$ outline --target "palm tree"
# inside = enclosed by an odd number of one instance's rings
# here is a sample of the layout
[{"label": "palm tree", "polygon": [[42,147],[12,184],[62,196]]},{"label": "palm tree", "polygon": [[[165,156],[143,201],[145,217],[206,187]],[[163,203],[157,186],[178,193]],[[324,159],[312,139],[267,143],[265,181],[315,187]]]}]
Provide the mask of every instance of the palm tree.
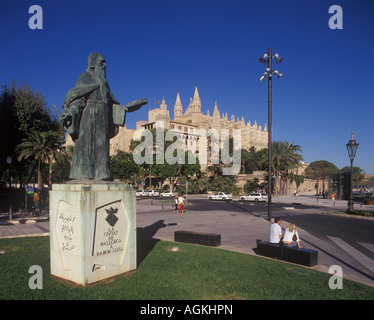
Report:
[{"label": "palm tree", "polygon": [[[298,152],[302,152],[300,146],[284,141],[272,141],[272,170],[275,174],[275,184],[274,189],[277,195],[278,193],[278,188],[283,190],[285,186],[280,183],[282,182],[287,183],[288,179],[288,172],[293,169],[297,167],[302,159],[302,157]],[[260,163],[264,170],[267,169],[268,155],[268,149],[264,149],[259,151]]]},{"label": "palm tree", "polygon": [[16,151],[18,154],[18,161],[30,158],[37,161],[38,167],[38,189],[42,190],[43,185],[42,172],[41,167],[43,163],[49,162],[49,183],[51,186],[52,167],[53,161],[59,162],[63,160],[63,150],[61,149],[62,139],[60,132],[49,131],[43,132],[31,131],[26,138],[22,140],[23,142],[16,146]]},{"label": "palm tree", "polygon": [[251,174],[254,171],[258,169],[258,165],[259,159],[257,152],[256,154],[256,149],[252,146],[249,150],[243,149],[241,149],[241,156],[242,170],[242,174],[246,174],[247,173]]},{"label": "palm tree", "polygon": [[[289,170],[296,168],[299,164],[303,157],[297,152],[301,152],[301,148],[299,145],[295,145],[291,143],[283,141],[275,141],[273,144],[273,149],[274,161],[276,180],[280,189],[284,189],[285,185],[283,183],[281,186],[281,181],[287,183],[288,179],[288,174]],[[276,189],[276,193],[279,188]]]}]

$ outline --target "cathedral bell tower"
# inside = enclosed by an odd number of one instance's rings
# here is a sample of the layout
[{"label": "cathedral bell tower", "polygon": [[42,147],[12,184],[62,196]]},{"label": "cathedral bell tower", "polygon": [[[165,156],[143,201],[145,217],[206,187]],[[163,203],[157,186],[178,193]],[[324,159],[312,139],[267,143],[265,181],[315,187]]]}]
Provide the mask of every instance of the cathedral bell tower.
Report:
[{"label": "cathedral bell tower", "polygon": [[192,101],[193,111],[196,112],[201,112],[201,99],[200,101],[198,90],[196,86],[195,89],[194,96]]},{"label": "cathedral bell tower", "polygon": [[182,116],[183,108],[181,101],[179,92],[178,91],[176,101],[174,107],[174,120],[178,119],[177,118]]}]

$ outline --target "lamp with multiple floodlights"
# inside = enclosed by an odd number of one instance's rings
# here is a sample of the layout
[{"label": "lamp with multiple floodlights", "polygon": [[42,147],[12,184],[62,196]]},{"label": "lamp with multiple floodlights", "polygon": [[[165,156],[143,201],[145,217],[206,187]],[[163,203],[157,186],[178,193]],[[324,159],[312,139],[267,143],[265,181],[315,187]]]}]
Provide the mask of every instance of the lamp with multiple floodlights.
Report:
[{"label": "lamp with multiple floodlights", "polygon": [[272,60],[275,59],[276,63],[280,63],[284,59],[277,54],[272,55],[272,48],[269,46],[267,55],[266,53],[259,59],[261,63],[266,64],[266,70],[260,78],[261,81],[264,81],[267,76],[268,78],[268,220],[271,221],[271,212],[272,190],[272,182],[271,161],[272,157],[271,153],[272,135],[272,109],[271,111],[272,105],[272,80],[273,74],[279,78],[283,75],[277,70],[272,70]]}]

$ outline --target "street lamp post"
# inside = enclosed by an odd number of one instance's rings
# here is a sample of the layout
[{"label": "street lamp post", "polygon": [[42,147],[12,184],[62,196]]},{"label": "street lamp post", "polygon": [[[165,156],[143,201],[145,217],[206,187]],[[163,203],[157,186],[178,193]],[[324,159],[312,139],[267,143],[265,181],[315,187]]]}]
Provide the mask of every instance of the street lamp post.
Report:
[{"label": "street lamp post", "polygon": [[354,138],[354,134],[352,133],[351,139],[346,145],[351,164],[350,184],[350,193],[349,197],[348,206],[347,212],[352,212],[353,210],[353,196],[352,192],[353,188],[353,161],[355,157],[359,145]]},{"label": "street lamp post", "polygon": [[276,62],[279,63],[283,60],[278,54],[272,55],[272,49],[270,46],[268,49],[268,54],[264,54],[259,60],[266,65],[266,71],[260,78],[261,81],[265,81],[265,77],[268,77],[268,220],[271,221],[271,213],[272,191],[272,170],[271,166],[272,160],[272,152],[271,148],[272,142],[272,76],[277,74],[278,78],[283,75],[277,71],[279,70],[272,70],[272,59],[276,59]]},{"label": "street lamp post", "polygon": [[9,198],[9,220],[12,220],[12,187],[11,167],[10,166],[12,163],[12,157],[8,156],[10,157],[7,157],[6,161],[9,166],[9,176],[10,180],[9,191],[10,189]]},{"label": "street lamp post", "polygon": [[317,172],[317,177],[316,192],[316,196],[317,202],[318,204],[318,200],[319,188],[319,172]]}]

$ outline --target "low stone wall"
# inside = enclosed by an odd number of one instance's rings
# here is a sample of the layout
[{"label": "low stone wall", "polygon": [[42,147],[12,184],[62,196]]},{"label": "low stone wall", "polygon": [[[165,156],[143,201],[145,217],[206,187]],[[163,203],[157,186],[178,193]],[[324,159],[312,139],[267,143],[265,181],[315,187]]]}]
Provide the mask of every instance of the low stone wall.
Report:
[{"label": "low stone wall", "polygon": [[[265,183],[264,182],[267,176],[267,172],[263,171],[254,171],[253,174],[240,174],[236,176],[236,186],[242,190],[244,193],[244,186],[248,180],[254,180],[256,177],[259,181],[259,184]],[[315,190],[316,181],[314,180],[308,179],[304,179],[304,183],[302,183],[299,187],[299,191],[311,191]],[[293,183],[289,183],[288,190],[287,194],[293,194],[295,189],[296,189],[296,184],[294,181]],[[320,188],[322,188],[322,184],[320,181]]]}]

